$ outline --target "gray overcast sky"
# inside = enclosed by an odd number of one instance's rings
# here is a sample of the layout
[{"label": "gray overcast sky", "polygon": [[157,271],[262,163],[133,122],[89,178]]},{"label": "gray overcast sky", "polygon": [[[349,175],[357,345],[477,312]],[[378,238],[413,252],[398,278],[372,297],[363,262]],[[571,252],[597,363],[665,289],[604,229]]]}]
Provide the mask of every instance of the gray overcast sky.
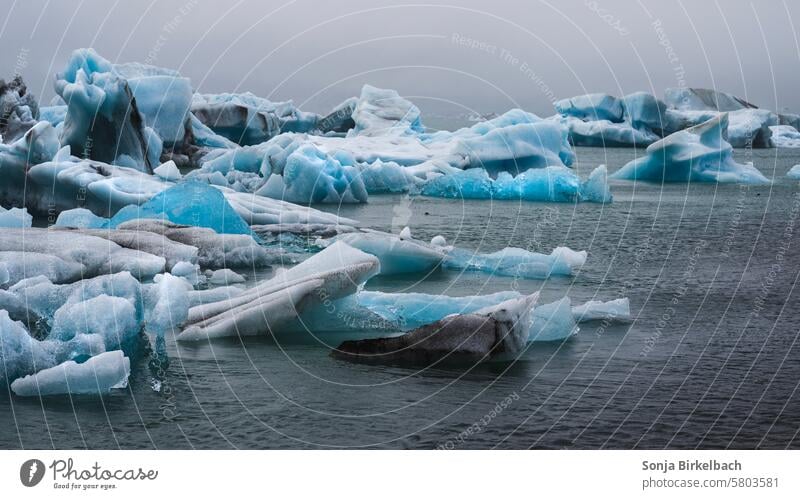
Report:
[{"label": "gray overcast sky", "polygon": [[800,26],[800,4],[783,0],[651,1],[594,0],[538,1],[421,0],[417,3],[382,0],[295,1],[117,0],[2,0],[0,65],[6,78],[18,70],[46,104],[53,95],[52,74],[62,69],[72,49],[90,46],[114,62],[140,61],[180,70],[200,92],[249,91],[274,100],[292,99],[305,109],[322,112],[349,96],[356,95],[364,83],[393,88],[415,101],[425,112],[448,115],[473,111],[486,112],[521,107],[544,116],[553,114],[552,99],[590,92],[604,92],[618,95],[640,90],[662,95],[665,88],[679,85],[711,87],[737,94],[764,108],[800,110],[800,58],[794,25]]}]

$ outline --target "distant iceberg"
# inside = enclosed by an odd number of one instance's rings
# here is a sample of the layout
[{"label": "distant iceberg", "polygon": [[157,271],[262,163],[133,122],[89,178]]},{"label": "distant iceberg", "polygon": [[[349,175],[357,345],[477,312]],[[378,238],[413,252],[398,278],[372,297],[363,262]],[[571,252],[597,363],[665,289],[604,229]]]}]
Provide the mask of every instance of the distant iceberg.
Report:
[{"label": "distant iceberg", "polygon": [[506,172],[502,172],[493,180],[485,169],[470,169],[436,177],[423,185],[420,192],[425,196],[458,199],[475,199],[514,200],[548,202],[575,202],[584,201],[604,203],[611,202],[613,198],[607,183],[607,173],[604,165],[593,171],[588,181],[583,182],[571,169],[559,166],[527,170],[514,176]]},{"label": "distant iceberg", "polygon": [[733,148],[724,138],[728,123],[728,115],[724,113],[704,123],[675,133],[647,147],[646,156],[632,160],[611,176],[617,179],[653,181],[658,182],[706,182],[762,184],[770,181],[751,164],[738,164],[732,158]]}]

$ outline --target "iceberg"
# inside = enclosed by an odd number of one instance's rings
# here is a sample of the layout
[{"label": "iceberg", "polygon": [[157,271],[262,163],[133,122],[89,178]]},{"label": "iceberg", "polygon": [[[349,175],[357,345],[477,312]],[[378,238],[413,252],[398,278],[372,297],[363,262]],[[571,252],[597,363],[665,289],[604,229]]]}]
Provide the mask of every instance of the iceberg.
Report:
[{"label": "iceberg", "polygon": [[581,305],[572,307],[572,312],[573,316],[577,322],[583,322],[597,320],[627,321],[631,319],[630,306],[628,298],[622,298],[606,302],[592,300]]},{"label": "iceberg", "polygon": [[481,309],[520,297],[519,293],[512,291],[495,293],[487,295],[456,297],[418,293],[387,293],[375,291],[361,291],[355,295],[357,305],[365,308],[379,315],[388,323],[397,324],[399,328],[404,330],[417,328],[437,321],[449,315],[471,313]]},{"label": "iceberg", "polygon": [[249,226],[226,200],[224,194],[219,190],[199,181],[186,181],[173,186],[155,195],[145,203],[140,205],[132,205],[122,209],[113,216],[109,223],[110,227],[115,228],[125,222],[136,219],[151,218],[160,219],[174,223],[209,228],[220,234],[251,234]]},{"label": "iceberg", "polygon": [[771,135],[770,139],[773,147],[784,148],[800,148],[800,132],[795,127],[788,125],[777,125],[775,126],[770,126]]},{"label": "iceberg", "polygon": [[127,388],[130,371],[130,360],[119,350],[99,354],[80,364],[73,361],[67,361],[58,365],[18,379],[11,383],[11,389],[17,396],[79,395],[107,394],[114,389]]},{"label": "iceberg", "polygon": [[8,84],[4,80],[0,80],[0,134],[3,143],[13,143],[24,135],[29,129],[33,127],[40,118],[40,112],[38,104],[34,96],[28,92],[25,84],[20,75],[16,75]]},{"label": "iceberg", "polygon": [[544,279],[556,275],[568,276],[572,274],[583,266],[587,257],[587,251],[575,251],[565,247],[557,247],[548,255],[532,252],[519,248],[510,247],[493,253],[485,254],[476,253],[462,249],[451,248],[443,263],[444,268],[472,271],[480,271],[492,274],[519,278]]},{"label": "iceberg", "polygon": [[185,279],[167,273],[156,276],[154,284],[149,286],[144,294],[146,309],[144,318],[145,322],[145,330],[149,333],[163,337],[165,333],[170,332],[177,333],[188,317],[190,302],[189,294],[192,290],[192,286]]},{"label": "iceberg", "polygon": [[675,109],[682,110],[711,110],[724,112],[757,107],[731,94],[726,93],[711,89],[679,87],[680,88],[667,88],[665,91],[665,96],[664,100],[666,104]]},{"label": "iceberg", "polygon": [[740,148],[767,148],[772,147],[771,137],[772,135],[771,127],[778,125],[778,116],[774,113],[770,111],[762,109],[742,109],[744,110],[733,111],[729,113],[729,124],[727,128],[727,140],[733,147]]},{"label": "iceberg", "polygon": [[385,364],[420,365],[428,366],[440,363],[466,363],[470,364],[497,359],[512,358],[522,350],[528,341],[531,311],[539,296],[535,294],[512,299],[471,313],[448,316],[436,322],[420,327],[400,336],[350,341],[346,341],[330,353],[335,357],[346,361]]},{"label": "iceberg", "polygon": [[17,228],[32,227],[32,217],[25,208],[12,208],[8,210],[0,206],[0,227],[11,228]]},{"label": "iceberg", "polygon": [[317,131],[322,134],[336,133],[343,134],[356,127],[353,117],[354,113],[359,101],[359,97],[352,97],[347,99],[338,105],[327,115],[321,118],[317,124]]},{"label": "iceberg", "polygon": [[120,224],[116,229],[149,232],[163,236],[174,242],[197,248],[197,262],[201,267],[210,269],[246,267],[251,268],[268,266],[272,258],[269,252],[258,244],[254,238],[249,235],[239,234],[220,234],[211,229],[192,226],[175,224],[164,220],[154,219],[135,219]]},{"label": "iceberg", "polygon": [[599,121],[604,120],[616,123],[623,122],[623,108],[622,101],[608,94],[594,93],[561,100],[554,103],[554,106],[557,112],[563,115],[577,118],[582,121]]},{"label": "iceberg", "polygon": [[371,136],[391,134],[410,135],[424,132],[424,128],[421,122],[420,111],[414,104],[403,98],[395,90],[381,89],[368,85],[364,85],[360,96],[351,117],[354,123],[353,134],[358,135]]},{"label": "iceberg", "polygon": [[800,165],[795,165],[787,172],[787,177],[791,179],[800,180]]},{"label": "iceberg", "polygon": [[298,265],[228,300],[195,306],[189,310],[187,325],[177,339],[183,341],[196,341],[229,336],[269,335],[289,327],[301,312],[317,307],[352,294],[368,279],[378,272],[380,265],[377,258],[340,242],[335,243]]},{"label": "iceberg", "polygon": [[92,49],[82,49],[74,51],[64,70],[56,75],[55,90],[68,106],[61,131],[61,144],[69,146],[76,155],[103,162],[131,167],[149,173],[154,166],[148,156],[148,142],[145,129],[146,125],[140,113],[133,93],[127,81],[115,72],[111,63],[100,56]]},{"label": "iceberg", "polygon": [[584,121],[571,116],[563,116],[558,119],[568,130],[570,143],[577,146],[601,147],[647,146],[661,138],[651,131],[635,129],[626,122],[617,123],[606,120]]},{"label": "iceberg", "polygon": [[[113,64],[113,72],[119,77],[125,79],[135,99],[136,107],[142,118],[145,126],[151,128],[161,140],[165,146],[172,146],[184,141],[193,94],[190,80],[181,76],[175,71],[137,63]],[[154,168],[157,163],[150,163]]]},{"label": "iceberg", "polygon": [[315,128],[319,119],[317,114],[299,111],[292,102],[272,102],[248,92],[240,94],[194,94],[191,105],[192,114],[204,125],[215,133],[239,145],[255,145],[266,141],[281,133],[288,132],[309,132]]},{"label": "iceberg", "polygon": [[97,216],[90,210],[83,208],[73,208],[73,209],[62,211],[57,217],[55,225],[57,227],[92,229],[101,228],[106,226],[108,222],[107,218]]},{"label": "iceberg", "polygon": [[576,324],[571,307],[571,301],[567,296],[558,301],[537,307],[533,309],[531,324],[528,339],[531,341],[562,341],[578,333],[579,329]]},{"label": "iceberg", "polygon": [[216,285],[224,285],[244,283],[246,281],[245,277],[228,269],[220,269],[213,272],[211,276],[208,279],[208,283]]},{"label": "iceberg", "polygon": [[338,236],[333,240],[343,242],[359,250],[377,257],[380,262],[380,275],[388,275],[410,273],[425,273],[433,271],[441,264],[446,255],[445,251],[422,241],[414,240],[410,237],[410,233],[404,237],[376,231],[355,232]]},{"label": "iceberg", "polygon": [[154,174],[160,178],[167,181],[177,181],[181,180],[182,176],[177,166],[174,161],[169,161],[162,164],[158,167],[154,169]]},{"label": "iceberg", "polygon": [[32,165],[51,160],[59,150],[59,142],[56,130],[48,122],[39,122],[25,133],[22,138],[10,144],[0,144],[0,176],[3,180],[0,184],[0,204],[15,206],[26,206],[28,201],[25,188],[28,168]]},{"label": "iceberg", "polygon": [[128,272],[121,272],[81,280],[70,284],[55,284],[42,275],[21,281],[9,288],[9,292],[18,297],[32,313],[51,323],[57,311],[63,307],[68,307],[101,296],[117,297],[126,299],[135,308],[137,321],[143,316],[142,303],[142,291],[140,282]]},{"label": "iceberg", "polygon": [[71,231],[36,228],[6,229],[0,233],[0,262],[5,263],[12,277],[11,282],[15,283],[27,277],[43,275],[58,283],[72,282],[78,279],[116,272],[127,271],[142,278],[151,277],[163,271],[165,264],[164,258],[134,249],[124,248],[111,241],[98,237]]},{"label": "iceberg", "polygon": [[135,306],[126,298],[102,294],[92,298],[74,303],[66,303],[58,309],[54,315],[51,331],[47,339],[65,342],[81,335],[96,335],[101,338],[106,350],[129,349],[140,332]]},{"label": "iceberg", "polygon": [[324,153],[310,143],[297,148],[287,158],[282,173],[274,173],[268,177],[264,186],[258,190],[258,195],[299,203],[355,203],[367,201],[367,191],[356,167],[344,165],[338,160]]},{"label": "iceberg", "polygon": [[0,366],[0,380],[12,381],[19,377],[55,365],[55,360],[53,352],[39,341],[30,336],[21,323],[13,321],[6,310],[0,310]]},{"label": "iceberg", "polygon": [[600,202],[611,202],[612,199],[603,167],[593,173],[589,180],[584,182],[571,170],[562,166],[552,166],[544,168],[527,170],[513,177],[507,172],[500,172],[496,179],[492,179],[485,169],[471,169],[437,177],[425,183],[421,190],[422,196],[464,199],[518,200],[540,202],[577,202],[581,201]]},{"label": "iceberg", "polygon": [[639,180],[663,182],[725,182],[761,184],[770,182],[751,163],[745,164],[736,163],[732,156],[732,146],[723,137],[728,124],[728,115],[724,113],[704,123],[675,133],[649,146],[646,151],[646,156],[638,158],[628,163],[611,176],[616,179]]}]

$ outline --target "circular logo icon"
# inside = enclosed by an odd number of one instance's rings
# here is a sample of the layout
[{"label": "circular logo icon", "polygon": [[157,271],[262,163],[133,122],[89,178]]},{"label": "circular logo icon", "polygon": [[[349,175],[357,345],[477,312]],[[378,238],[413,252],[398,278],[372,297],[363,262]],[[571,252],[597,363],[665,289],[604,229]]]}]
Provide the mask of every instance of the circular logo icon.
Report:
[{"label": "circular logo icon", "polygon": [[40,483],[44,476],[45,472],[45,466],[43,462],[37,459],[30,459],[23,463],[20,469],[20,479],[23,485],[27,487],[33,487]]}]

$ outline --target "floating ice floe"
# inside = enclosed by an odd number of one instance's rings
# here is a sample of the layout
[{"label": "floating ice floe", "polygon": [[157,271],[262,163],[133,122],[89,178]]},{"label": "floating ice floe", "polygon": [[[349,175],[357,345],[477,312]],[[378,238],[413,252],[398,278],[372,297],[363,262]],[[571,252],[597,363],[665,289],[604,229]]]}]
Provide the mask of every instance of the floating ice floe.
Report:
[{"label": "floating ice floe", "polygon": [[265,335],[280,331],[294,320],[302,312],[324,303],[339,299],[354,293],[360,285],[378,272],[380,265],[377,258],[340,242],[336,242],[302,263],[228,300],[196,306],[190,309],[187,324],[177,339],[195,341],[228,336]]},{"label": "floating ice floe", "polygon": [[555,248],[549,255],[531,252],[521,248],[509,247],[493,253],[483,254],[457,248],[450,249],[443,263],[443,267],[456,270],[479,271],[497,275],[521,278],[542,279],[557,275],[568,276],[573,274],[584,265],[587,257],[587,251],[575,251],[565,247]]},{"label": "floating ice floe", "polygon": [[581,322],[597,320],[629,321],[631,318],[629,298],[622,298],[606,302],[598,301],[590,301],[578,306],[572,307],[572,313],[577,322]]},{"label": "floating ice floe", "polygon": [[578,333],[579,329],[573,316],[571,305],[571,301],[567,296],[557,301],[544,305],[539,306],[533,309],[528,339],[530,341],[559,341],[564,340]]},{"label": "floating ice floe", "polygon": [[245,277],[232,271],[229,269],[220,269],[213,272],[208,279],[208,283],[216,285],[226,285],[243,283],[246,281]]},{"label": "floating ice floe", "polygon": [[770,182],[751,163],[745,164],[736,163],[732,158],[733,148],[724,138],[724,132],[727,127],[728,115],[724,113],[704,123],[675,133],[647,147],[646,155],[630,162],[613,174],[611,178],[634,180],[673,182],[724,182],[761,184]]},{"label": "floating ice floe", "polygon": [[425,183],[421,190],[422,195],[455,199],[475,199],[514,200],[552,202],[572,202],[585,201],[605,203],[611,202],[613,198],[607,183],[606,167],[602,165],[592,172],[588,181],[582,182],[572,170],[564,167],[554,166],[545,168],[528,170],[513,177],[507,172],[500,172],[496,179],[492,179],[485,169],[472,169],[437,177]]},{"label": "floating ice floe", "polygon": [[512,358],[522,350],[528,341],[531,312],[538,298],[538,293],[513,299],[465,314],[451,315],[433,323],[415,329],[401,336],[351,341],[346,341],[332,351],[332,355],[341,359],[356,362],[429,366],[438,363],[475,363],[495,359]]},{"label": "floating ice floe", "polygon": [[105,394],[115,389],[127,388],[130,371],[130,360],[119,350],[102,353],[79,364],[74,361],[67,361],[61,364],[15,380],[11,384],[12,391],[19,396],[45,396],[70,394],[74,395]]},{"label": "floating ice floe", "polygon": [[787,173],[787,177],[791,179],[793,179],[800,180],[800,164],[796,165],[794,165]]}]

